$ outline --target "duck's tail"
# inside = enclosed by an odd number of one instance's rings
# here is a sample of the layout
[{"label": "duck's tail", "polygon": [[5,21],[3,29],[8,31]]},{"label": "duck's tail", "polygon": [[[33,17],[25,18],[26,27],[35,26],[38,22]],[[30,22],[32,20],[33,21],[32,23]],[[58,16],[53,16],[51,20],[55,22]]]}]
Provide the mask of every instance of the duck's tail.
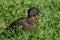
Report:
[{"label": "duck's tail", "polygon": [[5,31],[10,30],[10,32],[13,32],[14,31],[15,33],[16,29],[15,29],[17,24],[18,26],[20,23],[20,19],[19,19],[13,22],[5,29],[3,29],[5,30],[2,32],[0,33],[1,35],[5,35],[5,32],[4,32]]}]

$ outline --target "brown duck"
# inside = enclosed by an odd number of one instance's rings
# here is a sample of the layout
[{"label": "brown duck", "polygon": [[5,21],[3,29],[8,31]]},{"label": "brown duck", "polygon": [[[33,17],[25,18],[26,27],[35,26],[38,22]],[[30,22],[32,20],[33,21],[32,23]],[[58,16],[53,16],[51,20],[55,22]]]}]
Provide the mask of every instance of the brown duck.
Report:
[{"label": "brown duck", "polygon": [[[12,27],[16,25],[22,25],[22,30],[25,31],[30,31],[35,28],[38,23],[38,21],[36,17],[36,15],[43,16],[44,16],[39,10],[38,8],[34,7],[30,8],[28,11],[28,15],[26,19],[19,19],[15,21],[10,24],[10,27]],[[5,28],[8,29],[10,28]]]}]

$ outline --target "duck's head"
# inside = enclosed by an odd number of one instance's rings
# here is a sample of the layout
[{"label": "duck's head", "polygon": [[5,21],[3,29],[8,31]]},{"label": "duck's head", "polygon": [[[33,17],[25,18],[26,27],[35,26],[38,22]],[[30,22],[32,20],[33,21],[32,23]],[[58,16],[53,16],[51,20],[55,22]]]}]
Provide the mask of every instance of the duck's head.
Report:
[{"label": "duck's head", "polygon": [[30,17],[38,15],[43,17],[44,15],[40,12],[38,8],[34,7],[33,7],[29,9],[28,12],[28,17]]}]

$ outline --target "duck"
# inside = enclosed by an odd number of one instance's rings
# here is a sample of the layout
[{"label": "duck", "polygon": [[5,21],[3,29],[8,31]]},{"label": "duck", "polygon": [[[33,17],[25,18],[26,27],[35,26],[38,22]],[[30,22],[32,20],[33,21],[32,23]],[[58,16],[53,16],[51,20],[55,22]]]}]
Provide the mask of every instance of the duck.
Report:
[{"label": "duck", "polygon": [[28,9],[27,18],[20,18],[10,24],[10,27],[6,28],[6,30],[11,28],[11,27],[15,28],[12,26],[21,25],[22,25],[22,30],[25,31],[31,31],[38,26],[35,25],[38,25],[38,18],[37,20],[36,16],[43,16],[41,17],[45,16],[40,12],[38,8],[34,7],[30,7],[32,8]]}]

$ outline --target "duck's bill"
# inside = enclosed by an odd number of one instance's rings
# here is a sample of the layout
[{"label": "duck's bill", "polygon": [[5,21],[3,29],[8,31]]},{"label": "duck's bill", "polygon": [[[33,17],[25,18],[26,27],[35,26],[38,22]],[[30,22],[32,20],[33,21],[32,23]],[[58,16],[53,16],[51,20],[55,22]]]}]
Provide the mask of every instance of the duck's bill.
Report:
[{"label": "duck's bill", "polygon": [[43,17],[44,15],[45,14],[39,13],[38,15]]}]

